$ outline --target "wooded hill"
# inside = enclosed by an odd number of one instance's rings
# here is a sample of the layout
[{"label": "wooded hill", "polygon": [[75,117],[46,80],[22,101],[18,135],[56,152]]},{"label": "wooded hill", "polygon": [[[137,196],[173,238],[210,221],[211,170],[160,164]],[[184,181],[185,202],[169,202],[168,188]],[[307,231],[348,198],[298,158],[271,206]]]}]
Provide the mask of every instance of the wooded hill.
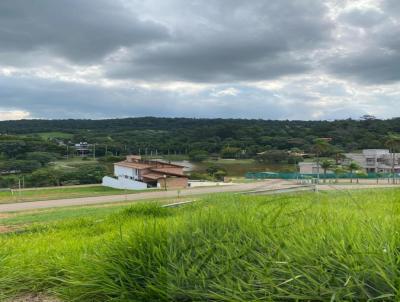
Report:
[{"label": "wooded hill", "polygon": [[[85,141],[98,144],[97,152],[104,152],[107,145],[108,151],[120,153],[131,152],[137,152],[141,149],[156,150],[160,153],[174,152],[185,153],[195,150],[201,150],[211,153],[220,153],[225,147],[244,149],[247,156],[252,156],[259,152],[270,149],[288,150],[295,148],[306,152],[310,150],[315,139],[319,137],[327,137],[332,138],[331,144],[345,151],[352,151],[367,148],[384,148],[384,138],[389,132],[400,133],[400,118],[382,120],[370,118],[359,120],[352,119],[331,121],[288,121],[233,119],[204,119],[140,117],[136,118],[97,120],[25,120],[0,122],[0,134],[34,136],[41,133],[52,132],[69,133],[71,142]],[[60,139],[65,140],[61,134]]]}]

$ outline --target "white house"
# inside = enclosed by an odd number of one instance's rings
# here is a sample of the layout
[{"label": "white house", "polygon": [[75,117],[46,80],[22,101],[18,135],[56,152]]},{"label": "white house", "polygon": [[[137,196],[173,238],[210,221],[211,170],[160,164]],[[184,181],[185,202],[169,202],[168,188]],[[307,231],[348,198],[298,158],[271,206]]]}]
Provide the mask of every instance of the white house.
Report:
[{"label": "white house", "polygon": [[396,172],[400,172],[400,154],[398,153],[393,154],[387,149],[366,149],[359,153],[349,153],[345,154],[346,158],[350,161],[356,162],[359,166],[363,168],[367,173],[377,173],[381,172],[385,173],[389,173],[392,171],[393,159],[394,157],[394,167]]},{"label": "white house", "polygon": [[[321,175],[324,171],[323,168],[322,168],[320,163],[319,165],[319,169],[318,168],[318,164],[315,162],[299,162],[298,164],[299,168],[299,172],[302,174],[317,174],[319,170],[319,172]],[[327,173],[333,173],[333,171],[329,170],[327,170]]]},{"label": "white house", "polygon": [[114,177],[109,177],[107,176],[103,178],[103,185],[120,189],[128,189],[132,190],[139,189],[145,189],[149,187],[168,188],[184,188],[188,186],[188,177],[183,172],[183,166],[163,162],[154,160],[142,160],[140,156],[131,155],[125,160],[114,164]]}]

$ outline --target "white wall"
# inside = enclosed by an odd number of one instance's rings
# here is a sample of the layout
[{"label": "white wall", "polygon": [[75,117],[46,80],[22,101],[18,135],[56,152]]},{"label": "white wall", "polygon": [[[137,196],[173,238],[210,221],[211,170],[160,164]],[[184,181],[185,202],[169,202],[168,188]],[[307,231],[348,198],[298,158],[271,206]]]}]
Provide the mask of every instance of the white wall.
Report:
[{"label": "white wall", "polygon": [[136,190],[140,190],[147,189],[147,185],[146,183],[133,180],[122,177],[119,177],[118,179],[106,176],[104,177],[103,178],[102,185],[104,186],[111,187],[117,189]]},{"label": "white wall", "polygon": [[131,177],[134,179],[138,179],[137,169],[126,167],[115,165],[114,168],[114,175],[117,177],[123,177],[127,176],[128,178]]}]

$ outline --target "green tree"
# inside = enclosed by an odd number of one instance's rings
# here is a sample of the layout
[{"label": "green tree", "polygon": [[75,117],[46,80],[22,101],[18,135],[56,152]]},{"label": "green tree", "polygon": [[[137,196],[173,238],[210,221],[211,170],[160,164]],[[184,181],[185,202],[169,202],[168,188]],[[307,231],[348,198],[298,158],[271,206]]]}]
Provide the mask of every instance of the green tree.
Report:
[{"label": "green tree", "polygon": [[26,155],[26,159],[31,160],[35,160],[41,163],[42,167],[43,166],[56,159],[56,155],[53,153],[46,152],[42,152],[36,151],[38,152],[28,152]]},{"label": "green tree", "polygon": [[29,183],[30,181],[31,185],[36,187],[41,186],[59,186],[60,184],[60,179],[62,176],[62,172],[53,168],[42,168],[32,173],[29,178]]},{"label": "green tree", "polygon": [[206,151],[198,150],[194,150],[190,152],[189,153],[189,159],[194,162],[201,162],[207,159],[208,157],[208,153]]},{"label": "green tree", "polygon": [[314,140],[314,144],[312,148],[312,149],[316,156],[317,170],[317,174],[318,181],[319,183],[319,178],[320,170],[319,172],[320,166],[320,160],[321,154],[327,151],[328,151],[331,146],[326,140],[321,138],[318,138]]},{"label": "green tree", "polygon": [[276,164],[277,163],[288,162],[289,156],[287,151],[281,150],[268,150],[257,156],[257,161],[264,163],[272,163]]},{"label": "green tree", "polygon": [[226,147],[224,148],[223,148],[220,154],[222,158],[234,158],[238,157],[240,150],[240,148],[234,147]]},{"label": "green tree", "polygon": [[354,162],[351,162],[348,167],[349,172],[350,170],[351,180],[351,184],[353,181],[353,175],[354,171],[356,171],[360,168],[358,164]]},{"label": "green tree", "polygon": [[216,180],[218,180],[223,181],[225,176],[227,175],[227,172],[224,170],[218,170],[218,171],[214,173],[214,176]]},{"label": "green tree", "polygon": [[333,165],[333,163],[332,162],[328,160],[324,160],[321,164],[321,168],[323,169],[324,177],[324,182],[326,182],[326,180],[327,170],[331,168]]}]

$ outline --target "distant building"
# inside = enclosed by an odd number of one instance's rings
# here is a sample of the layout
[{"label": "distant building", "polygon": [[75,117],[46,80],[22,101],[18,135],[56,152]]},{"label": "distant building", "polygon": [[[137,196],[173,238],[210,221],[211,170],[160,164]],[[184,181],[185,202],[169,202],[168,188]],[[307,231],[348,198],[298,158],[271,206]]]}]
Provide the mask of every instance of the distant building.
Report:
[{"label": "distant building", "polygon": [[79,143],[74,145],[76,151],[79,155],[83,157],[84,156],[88,155],[90,153],[90,149],[91,145],[86,142],[81,142]]},{"label": "distant building", "polygon": [[122,189],[142,189],[154,187],[169,189],[173,189],[186,188],[188,185],[188,177],[183,172],[184,166],[164,162],[157,160],[143,160],[140,156],[130,155],[123,161],[114,164],[114,176],[117,178],[107,177],[103,177],[103,185],[106,186]]},{"label": "distant building", "polygon": [[[345,154],[348,161],[352,161],[356,163],[361,167],[368,173],[389,173],[392,171],[393,159],[393,154],[389,150],[385,149],[366,149],[359,153],[349,153]],[[400,173],[400,154],[395,152],[394,157],[394,164],[395,172]]]},{"label": "distant building", "polygon": [[[318,172],[322,174],[324,172],[322,167],[320,163],[319,168],[318,170],[318,164],[315,162],[301,162],[299,163],[298,164],[299,168],[299,172],[302,174],[317,174]],[[333,173],[332,171],[328,170],[327,169],[327,173]]]}]

